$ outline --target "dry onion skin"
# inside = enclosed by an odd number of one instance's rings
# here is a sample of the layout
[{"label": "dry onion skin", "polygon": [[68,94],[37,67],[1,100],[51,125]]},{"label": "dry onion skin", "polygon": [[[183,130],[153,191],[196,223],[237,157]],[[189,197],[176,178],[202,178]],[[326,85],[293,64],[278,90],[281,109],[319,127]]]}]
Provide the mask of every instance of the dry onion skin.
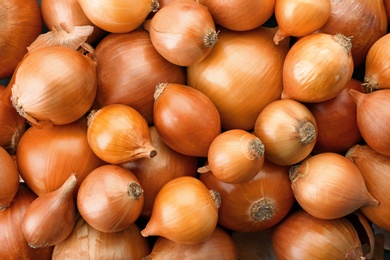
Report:
[{"label": "dry onion skin", "polygon": [[328,100],[337,96],[346,86],[352,77],[354,66],[351,54],[352,43],[351,39],[341,34],[332,35],[324,33],[316,33],[300,38],[290,49],[283,64],[283,91],[281,97],[283,99],[290,98],[302,102],[320,102]]}]

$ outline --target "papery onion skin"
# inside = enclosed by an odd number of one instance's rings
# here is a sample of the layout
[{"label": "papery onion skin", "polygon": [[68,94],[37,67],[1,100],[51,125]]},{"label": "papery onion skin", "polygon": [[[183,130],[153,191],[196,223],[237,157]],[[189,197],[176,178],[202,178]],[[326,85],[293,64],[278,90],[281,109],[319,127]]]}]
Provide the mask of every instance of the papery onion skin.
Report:
[{"label": "papery onion skin", "polygon": [[19,189],[19,173],[14,161],[11,156],[4,148],[0,147],[0,210],[3,210],[9,207],[14,197]]},{"label": "papery onion skin", "polygon": [[118,34],[110,34],[100,41],[96,48],[96,57],[98,61],[97,68],[97,76],[98,80],[96,102],[98,107],[116,103],[129,105],[138,111],[147,121],[150,126],[153,122],[153,106],[154,102],[153,95],[156,84],[163,82],[169,82],[183,84],[186,82],[185,69],[179,66],[173,64],[165,59],[156,51],[151,42],[149,34],[146,30],[140,28],[128,33]]},{"label": "papery onion skin", "polygon": [[22,220],[25,213],[30,204],[37,198],[37,195],[33,193],[25,183],[20,183],[19,189],[15,196],[11,206],[4,210],[0,210],[0,227],[1,231],[0,240],[1,245],[0,248],[0,259],[22,259],[45,260],[50,260],[52,256],[53,247],[48,247],[35,249],[29,246],[23,235],[22,228]]},{"label": "papery onion skin", "polygon": [[39,4],[34,0],[14,0],[10,1],[2,1],[2,7],[0,10],[0,15],[2,22],[0,26],[0,30],[2,34],[0,41],[0,53],[2,53],[2,57],[0,61],[0,79],[6,78],[12,75],[18,64],[23,58],[27,51],[26,47],[30,45],[42,31],[42,19]]},{"label": "papery onion skin", "polygon": [[208,239],[213,233],[217,225],[218,217],[218,207],[221,201],[217,204],[210,190],[197,178],[188,176],[182,176],[174,179],[165,184],[159,192],[156,197],[151,216],[145,227],[141,232],[144,237],[153,236],[162,236],[177,243],[190,244],[195,244],[200,243]]},{"label": "papery onion skin", "polygon": [[128,228],[122,231],[111,233],[106,233],[98,231],[89,225],[83,218],[79,217],[73,230],[69,237],[62,242],[54,246],[52,260],[63,260],[86,259],[93,257],[95,259],[121,259],[138,260],[150,253],[150,246],[145,238],[140,235],[140,228],[135,224]]},{"label": "papery onion skin", "polygon": [[288,217],[271,230],[271,239],[275,254],[277,259],[349,259],[357,260],[363,258],[363,250],[357,233],[353,225],[345,217],[331,220],[318,219],[301,209],[291,213]]},{"label": "papery onion skin", "polygon": [[291,99],[281,99],[270,103],[261,111],[256,120],[253,133],[261,139],[265,147],[265,157],[274,163],[281,165],[293,165],[305,159],[312,151],[315,145],[318,131],[316,121],[310,110],[301,103]]},{"label": "papery onion skin", "polygon": [[379,90],[369,93],[364,93],[351,89],[349,93],[357,104],[357,124],[360,132],[365,142],[376,151],[385,155],[390,155],[390,134],[387,130],[389,126],[388,124],[390,116],[389,102],[390,98],[390,89],[385,89]]},{"label": "papery onion skin", "polygon": [[158,133],[164,142],[171,148],[176,151],[185,155],[199,157],[207,157],[209,147],[214,138],[221,133],[221,126],[220,115],[217,109],[211,99],[200,91],[189,86],[180,84],[170,83],[161,83],[156,86],[154,97],[154,124]]},{"label": "papery onion skin", "polygon": [[31,126],[23,135],[19,143],[16,153],[17,164],[20,174],[30,189],[39,196],[40,195],[58,189],[72,173],[76,173],[78,178],[78,182],[75,189],[75,196],[82,181],[93,169],[105,163],[95,155],[89,146],[87,139],[87,121],[85,117],[75,122],[67,125],[55,126],[47,126],[42,128],[37,126]]},{"label": "papery onion skin", "polygon": [[34,51],[24,58],[16,72],[15,79],[15,83],[12,87],[12,94],[11,99],[14,106],[20,114],[33,124],[39,124],[50,123],[58,125],[68,124],[81,118],[91,107],[95,99],[97,86],[96,73],[96,62],[88,55],[84,55],[79,52],[63,46],[53,46]]},{"label": "papery onion skin", "polygon": [[158,134],[155,126],[149,126],[149,130],[151,135],[153,145],[158,152],[158,160],[150,160],[147,158],[143,158],[123,164],[121,165],[133,172],[139,181],[141,186],[144,191],[144,204],[141,216],[145,218],[150,218],[155,198],[158,192],[166,183],[175,178],[183,176],[197,177],[198,158],[181,154],[172,149],[164,143]]},{"label": "papery onion skin", "polygon": [[256,232],[268,229],[280,222],[288,213],[291,209],[295,201],[288,177],[288,173],[289,167],[277,165],[267,160],[265,160],[262,168],[254,178],[247,182],[232,184],[220,181],[210,172],[200,174],[200,179],[207,187],[220,193],[221,199],[221,205],[219,209],[219,214],[218,223],[222,226],[230,230],[241,232]]},{"label": "papery onion skin", "polygon": [[278,30],[275,35],[274,40],[275,44],[277,44],[285,38],[290,36],[294,36],[296,37],[308,35],[320,29],[327,21],[330,16],[331,8],[329,0],[319,0],[315,1],[299,0],[275,0],[275,18],[278,25]]},{"label": "papery onion skin", "polygon": [[379,153],[366,144],[356,144],[347,151],[346,156],[348,158],[358,167],[362,174],[368,189],[372,194],[380,203],[378,207],[363,206],[360,210],[368,219],[382,229],[390,231],[390,225],[389,221],[390,213],[389,191],[390,175],[390,156],[386,156]]},{"label": "papery onion skin", "polygon": [[142,158],[152,158],[157,155],[157,152],[151,143],[152,142],[147,122],[145,118],[137,111],[133,108],[127,105],[121,104],[109,104],[97,110],[93,110],[88,117],[88,129],[87,133],[88,143],[95,154],[104,161],[111,164],[119,164],[128,162]]},{"label": "papery onion skin", "polygon": [[301,163],[292,167],[289,175],[291,182],[291,186],[295,197],[299,205],[312,216],[323,219],[334,219],[346,216],[364,206],[375,207],[379,205],[379,201],[368,191],[362,174],[358,168],[349,160],[345,156],[338,154],[329,152],[315,155],[308,158]]},{"label": "papery onion skin", "polygon": [[315,33],[300,38],[290,49],[283,64],[283,91],[281,97],[283,99],[290,98],[302,102],[320,102],[328,100],[337,96],[346,86],[352,77],[354,66],[351,51],[352,44],[350,39],[341,34],[332,35],[324,33]]},{"label": "papery onion skin", "polygon": [[187,68],[187,75],[188,85],[206,94],[214,103],[220,113],[222,128],[227,130],[230,129],[238,129],[249,130],[253,129],[257,116],[266,105],[275,100],[279,99],[283,88],[282,77],[283,62],[289,47],[289,42],[287,39],[277,46],[273,43],[273,37],[277,28],[269,28],[261,26],[253,30],[242,32],[236,32],[225,29],[220,30],[218,43],[213,48],[212,52],[202,61],[194,65]]},{"label": "papery onion skin", "polygon": [[[130,227],[138,218],[142,210],[144,201],[143,189],[140,185],[138,180],[134,174],[130,171],[121,166],[108,164],[94,169],[84,180],[81,184],[77,196],[77,207],[80,214],[87,223],[97,230],[103,232],[118,232]],[[106,215],[109,210],[110,214]]]}]

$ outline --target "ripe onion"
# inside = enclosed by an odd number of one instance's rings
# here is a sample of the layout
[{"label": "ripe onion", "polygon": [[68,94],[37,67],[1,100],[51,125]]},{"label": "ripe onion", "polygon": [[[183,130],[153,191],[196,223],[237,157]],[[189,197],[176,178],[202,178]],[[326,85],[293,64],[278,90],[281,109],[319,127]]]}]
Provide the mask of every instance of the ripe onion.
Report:
[{"label": "ripe onion", "polygon": [[346,86],[350,80],[354,70],[354,66],[351,51],[352,44],[351,39],[341,34],[332,35],[324,33],[316,33],[300,38],[290,49],[283,64],[283,86],[282,99],[288,98],[303,102],[320,102],[328,100],[337,96]]},{"label": "ripe onion", "polygon": [[3,210],[9,207],[12,201],[19,189],[19,173],[14,161],[14,160],[11,156],[4,148],[0,147],[0,210]]},{"label": "ripe onion", "polygon": [[293,165],[305,159],[312,151],[316,141],[318,131],[316,121],[310,110],[301,103],[290,99],[281,99],[273,102],[266,106],[257,117],[254,128],[254,134],[261,139],[265,147],[265,157],[269,160],[280,165]]},{"label": "ripe onion", "polygon": [[379,201],[368,191],[362,174],[355,164],[354,164],[344,156],[334,153],[322,153],[309,157],[300,164],[292,167],[289,175],[293,192],[297,201],[302,208],[314,217],[324,219],[334,219],[343,217],[355,211],[364,206],[375,207],[379,205]]},{"label": "ripe onion", "polygon": [[289,42],[287,39],[277,46],[273,43],[273,37],[277,28],[269,28],[261,26],[257,28],[249,31],[241,32],[230,31],[222,28],[219,34],[219,38],[218,42],[208,56],[202,61],[187,68],[187,75],[188,85],[206,94],[213,102],[220,113],[222,128],[227,130],[232,129],[241,129],[250,131],[253,127],[258,115],[265,106],[271,102],[279,99],[283,88],[282,81],[282,70],[285,57],[289,47]]}]

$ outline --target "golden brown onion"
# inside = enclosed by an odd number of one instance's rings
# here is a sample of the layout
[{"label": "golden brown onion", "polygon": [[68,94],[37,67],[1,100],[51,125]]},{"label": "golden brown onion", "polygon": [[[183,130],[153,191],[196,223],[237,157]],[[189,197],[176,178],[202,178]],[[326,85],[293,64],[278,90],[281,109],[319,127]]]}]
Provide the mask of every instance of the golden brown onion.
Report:
[{"label": "golden brown onion", "polygon": [[3,210],[10,206],[11,203],[19,188],[19,173],[14,161],[14,160],[11,156],[4,148],[0,147],[0,210]]}]

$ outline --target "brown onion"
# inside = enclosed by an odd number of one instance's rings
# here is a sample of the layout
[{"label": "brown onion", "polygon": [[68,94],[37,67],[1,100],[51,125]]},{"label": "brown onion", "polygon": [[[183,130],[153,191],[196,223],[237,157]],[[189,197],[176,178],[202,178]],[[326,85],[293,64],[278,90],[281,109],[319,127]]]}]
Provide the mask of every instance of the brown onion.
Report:
[{"label": "brown onion", "polygon": [[236,32],[221,28],[218,42],[213,48],[212,52],[202,61],[187,68],[187,75],[188,85],[206,94],[213,102],[220,113],[222,128],[227,129],[238,129],[249,130],[253,129],[254,124],[259,113],[266,105],[275,100],[279,99],[282,91],[282,72],[283,62],[289,46],[289,41],[287,40],[276,46],[272,40],[277,28],[269,28],[262,26],[253,30],[244,32]]},{"label": "brown onion", "polygon": [[77,196],[77,207],[80,214],[85,221],[94,228],[102,232],[118,232],[130,227],[138,218],[142,210],[144,201],[143,190],[136,176],[130,171],[121,166],[108,164],[99,167],[93,170],[83,181],[80,186]]},{"label": "brown onion", "polygon": [[197,177],[198,158],[181,154],[172,149],[163,142],[156,130],[155,126],[150,126],[149,129],[151,136],[153,145],[158,153],[158,160],[150,160],[147,158],[143,158],[123,164],[122,166],[134,173],[144,191],[144,205],[141,214],[143,217],[150,218],[156,195],[163,186],[172,179],[183,176],[188,176]]},{"label": "brown onion", "polygon": [[265,230],[272,227],[283,219],[288,213],[292,207],[295,201],[290,185],[288,177],[288,167],[277,165],[265,159],[263,166],[256,176],[249,181],[233,184],[223,182],[219,180],[210,172],[204,173],[200,175],[200,180],[210,189],[217,191],[221,197],[221,205],[219,209],[219,214],[218,223],[222,226],[230,230],[241,232],[256,232]]},{"label": "brown onion", "polygon": [[383,0],[352,0],[346,1],[330,0],[331,10],[330,16],[326,24],[320,30],[321,32],[329,34],[335,34],[340,33],[348,37],[351,37],[352,43],[352,47],[351,52],[353,59],[354,66],[357,67],[363,64],[369,49],[373,43],[387,32],[388,25],[386,12],[384,7]]},{"label": "brown onion", "polygon": [[4,148],[0,147],[0,210],[3,210],[10,206],[11,203],[19,188],[19,173],[14,161],[11,156]]},{"label": "brown onion", "polygon": [[156,197],[151,216],[145,227],[141,232],[142,236],[146,237],[151,236],[162,236],[174,242],[186,244],[195,244],[203,242],[210,238],[216,228],[218,219],[218,208],[221,203],[218,193],[208,189],[198,178],[187,176],[183,176],[174,179],[165,184],[159,192]]},{"label": "brown onion", "polygon": [[88,144],[87,137],[87,127],[86,118],[83,118],[73,123],[65,125],[40,127],[36,126],[31,126],[22,137],[19,143],[16,153],[17,164],[21,176],[26,183],[38,196],[58,189],[68,178],[73,173],[77,173],[78,182],[75,189],[74,195],[75,195],[83,179],[94,169],[104,163],[93,152]]},{"label": "brown onion", "polygon": [[261,259],[276,260],[275,254],[274,254],[271,241],[270,231],[271,229],[261,231],[257,232],[242,232],[232,231],[232,238],[236,245],[238,249],[239,259]]},{"label": "brown onion", "polygon": [[258,116],[254,128],[254,134],[261,139],[265,147],[265,157],[269,160],[280,165],[292,165],[301,161],[307,157],[312,151],[316,141],[318,131],[316,121],[310,110],[301,103],[290,99],[277,100],[267,105]]},{"label": "brown onion", "polygon": [[328,100],[337,96],[346,86],[350,80],[354,71],[353,60],[351,54],[351,48],[352,46],[351,39],[341,34],[332,35],[324,33],[316,33],[300,38],[290,49],[283,64],[283,91],[281,97],[284,99],[288,98],[303,102],[320,102]]},{"label": "brown onion", "polygon": [[196,1],[190,0],[181,0],[179,1],[174,1],[160,9],[153,17],[144,24],[145,29],[149,31],[151,41],[158,53],[171,63],[181,66],[189,66],[201,61],[209,54],[218,39],[218,34],[215,27],[214,21],[208,9]]},{"label": "brown onion", "polygon": [[360,209],[363,214],[372,222],[376,224],[377,226],[386,230],[390,230],[390,225],[389,221],[390,215],[390,203],[388,199],[390,195],[389,187],[390,183],[390,156],[383,155],[377,152],[367,145],[361,145],[357,144],[350,148],[345,156],[348,158],[358,167],[362,174],[366,184],[367,188],[370,192],[380,203],[378,207],[365,206]]},{"label": "brown onion", "polygon": [[390,126],[388,125],[390,117],[390,89],[386,89],[375,91],[371,93],[364,93],[351,89],[349,92],[357,106],[357,124],[360,132],[365,142],[376,151],[385,155],[390,155],[390,134],[387,130]]},{"label": "brown onion", "polygon": [[9,1],[2,1],[2,6],[0,10],[0,16],[2,20],[0,27],[1,34],[0,41],[0,52],[2,55],[0,62],[0,79],[6,78],[12,75],[18,64],[23,58],[27,51],[26,47],[30,45],[42,31],[42,19],[39,6],[36,0],[13,0]]},{"label": "brown onion", "polygon": [[95,154],[104,161],[111,164],[119,164],[124,163],[142,158],[152,158],[157,155],[157,152],[151,143],[151,139],[147,123],[144,117],[132,107],[122,104],[109,104],[97,110],[93,110],[88,117],[88,127],[87,136],[89,145]]},{"label": "brown onion", "polygon": [[362,82],[356,79],[352,78],[343,91],[334,98],[324,102],[310,103],[305,104],[309,109],[313,115],[316,121],[318,130],[317,140],[313,149],[313,153],[332,152],[343,154],[351,147],[361,141],[363,140],[357,125],[356,110],[356,104],[350,95],[348,90],[353,89],[361,92],[363,91]]},{"label": "brown onion", "polygon": [[73,230],[69,237],[62,242],[55,245],[52,258],[54,260],[63,260],[86,259],[117,259],[138,260],[150,253],[150,247],[147,240],[141,236],[139,227],[135,223],[125,230],[111,233],[100,232],[89,225],[83,218],[79,217]]},{"label": "brown onion", "polygon": [[134,108],[147,120],[149,124],[153,124],[153,106],[154,102],[153,95],[156,84],[163,82],[169,82],[183,84],[186,82],[185,71],[182,67],[172,64],[165,59],[156,51],[151,42],[149,34],[146,30],[140,28],[131,32],[122,34],[110,34],[100,41],[96,48],[96,57],[98,61],[97,70],[97,76],[98,80],[96,102],[98,106],[104,106],[110,104],[125,104]]},{"label": "brown onion", "polygon": [[217,109],[211,99],[198,90],[186,85],[171,83],[161,83],[156,86],[154,97],[154,124],[158,133],[162,139],[169,147],[178,152],[188,156],[203,157],[207,156],[209,147],[214,138],[221,133],[221,127],[220,116]]},{"label": "brown onion", "polygon": [[334,219],[346,216],[364,206],[374,207],[378,206],[380,202],[368,191],[362,174],[358,168],[349,160],[340,154],[330,153],[323,153],[311,156],[298,165],[293,166],[290,170],[290,174],[291,186],[295,197],[300,206],[312,216],[323,219]]},{"label": "brown onion", "polygon": [[232,238],[223,228],[217,226],[211,236],[203,242],[195,244],[183,244],[175,242],[163,237],[158,237],[153,246],[152,252],[141,260],[187,259],[219,259],[221,260],[238,259],[237,247]]},{"label": "brown onion", "polygon": [[35,249],[29,246],[22,232],[22,223],[23,217],[27,209],[38,196],[32,192],[26,184],[21,183],[12,203],[6,210],[0,210],[0,228],[1,232],[0,241],[0,259],[21,259],[44,260],[50,260],[52,256],[53,248],[52,246],[48,247]]}]

